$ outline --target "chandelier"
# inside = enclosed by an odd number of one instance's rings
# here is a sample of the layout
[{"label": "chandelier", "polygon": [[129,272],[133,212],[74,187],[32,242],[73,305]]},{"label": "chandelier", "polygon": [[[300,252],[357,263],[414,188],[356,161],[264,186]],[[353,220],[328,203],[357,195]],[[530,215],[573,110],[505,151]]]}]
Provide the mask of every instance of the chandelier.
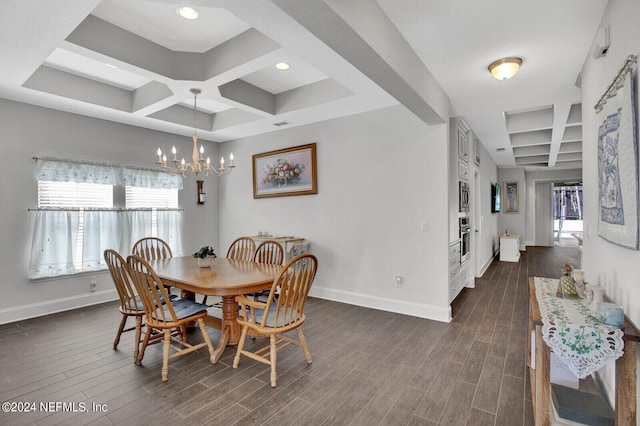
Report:
[{"label": "chandelier", "polygon": [[177,151],[174,145],[171,150],[173,157],[171,161],[173,167],[167,165],[167,157],[162,152],[159,147],[157,151],[158,159],[157,163],[162,171],[172,176],[180,174],[185,177],[191,169],[195,176],[201,172],[205,172],[205,176],[212,174],[218,176],[229,174],[235,166],[233,162],[234,158],[232,152],[229,157],[229,164],[225,167],[224,157],[220,157],[220,167],[217,169],[211,165],[210,158],[204,159],[204,149],[202,144],[198,150],[197,144],[198,140],[197,129],[197,96],[201,93],[201,89],[193,88],[189,91],[194,94],[194,121],[192,162],[187,163],[184,158],[177,160]]}]

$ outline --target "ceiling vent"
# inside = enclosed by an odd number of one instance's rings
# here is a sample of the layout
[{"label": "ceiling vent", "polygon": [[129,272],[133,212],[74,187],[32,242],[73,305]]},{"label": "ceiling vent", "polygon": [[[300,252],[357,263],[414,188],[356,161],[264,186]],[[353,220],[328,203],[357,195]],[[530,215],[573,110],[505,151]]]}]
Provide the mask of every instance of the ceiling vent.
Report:
[{"label": "ceiling vent", "polygon": [[502,147],[501,148],[497,148],[496,151],[497,152],[502,152],[506,151],[506,149]]},{"label": "ceiling vent", "polygon": [[280,121],[282,122],[273,123],[273,125],[278,127],[290,124],[289,122],[285,121]]}]

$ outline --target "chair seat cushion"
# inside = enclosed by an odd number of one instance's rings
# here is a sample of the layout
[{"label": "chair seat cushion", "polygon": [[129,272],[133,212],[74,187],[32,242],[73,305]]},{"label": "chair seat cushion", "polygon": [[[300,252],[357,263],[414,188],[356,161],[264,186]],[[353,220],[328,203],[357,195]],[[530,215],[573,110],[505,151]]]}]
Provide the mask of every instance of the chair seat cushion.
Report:
[{"label": "chair seat cushion", "polygon": [[[199,313],[207,311],[208,306],[203,304],[199,303],[186,299],[176,299],[172,301],[172,305],[175,313],[178,320],[184,319]],[[170,315],[166,306],[164,308],[166,316],[170,319]]]},{"label": "chair seat cushion", "polygon": [[[276,324],[276,313],[277,305],[274,301],[271,305],[268,316],[266,321],[265,326],[269,327],[273,327],[277,326],[280,327],[288,325],[291,322],[295,321],[299,319],[299,315],[297,313],[292,319],[292,321],[283,322],[283,318],[282,314],[278,319],[278,324]],[[256,322],[259,323],[261,322],[264,314],[264,310],[259,308],[254,308],[254,313],[256,317]],[[287,315],[287,320],[289,317]]]},{"label": "chair seat cushion", "polygon": [[[130,303],[130,307],[134,310],[141,312],[145,311],[144,310],[144,305],[142,301],[138,295],[136,295],[135,298],[135,305],[134,303]],[[169,294],[168,296],[170,300],[174,300],[178,297],[177,295]],[[165,304],[164,300],[162,300],[162,304]],[[136,307],[137,305],[137,309],[133,309]]]}]

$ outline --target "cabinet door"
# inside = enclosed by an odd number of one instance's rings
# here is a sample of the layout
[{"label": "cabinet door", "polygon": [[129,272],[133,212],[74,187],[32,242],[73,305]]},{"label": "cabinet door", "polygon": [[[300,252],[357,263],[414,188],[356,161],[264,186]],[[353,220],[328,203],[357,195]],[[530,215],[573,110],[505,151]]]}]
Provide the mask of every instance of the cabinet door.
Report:
[{"label": "cabinet door", "polygon": [[465,161],[468,161],[469,156],[469,152],[468,133],[463,129],[459,127],[458,130],[458,151],[459,157]]}]

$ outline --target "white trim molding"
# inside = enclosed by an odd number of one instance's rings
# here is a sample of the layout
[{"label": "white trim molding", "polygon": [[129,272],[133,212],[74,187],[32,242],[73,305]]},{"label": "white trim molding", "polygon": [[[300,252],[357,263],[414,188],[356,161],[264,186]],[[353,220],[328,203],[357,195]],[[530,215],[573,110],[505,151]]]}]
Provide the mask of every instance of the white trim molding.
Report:
[{"label": "white trim molding", "polygon": [[0,324],[5,324],[46,315],[112,301],[118,299],[118,295],[114,289],[105,290],[76,296],[51,300],[45,302],[0,309]]},{"label": "white trim molding", "polygon": [[433,320],[444,322],[450,322],[452,318],[451,313],[451,308],[448,304],[446,308],[431,305],[415,303],[392,299],[388,299],[369,295],[351,292],[320,287],[312,287],[309,294],[310,296],[333,301],[369,308]]}]

